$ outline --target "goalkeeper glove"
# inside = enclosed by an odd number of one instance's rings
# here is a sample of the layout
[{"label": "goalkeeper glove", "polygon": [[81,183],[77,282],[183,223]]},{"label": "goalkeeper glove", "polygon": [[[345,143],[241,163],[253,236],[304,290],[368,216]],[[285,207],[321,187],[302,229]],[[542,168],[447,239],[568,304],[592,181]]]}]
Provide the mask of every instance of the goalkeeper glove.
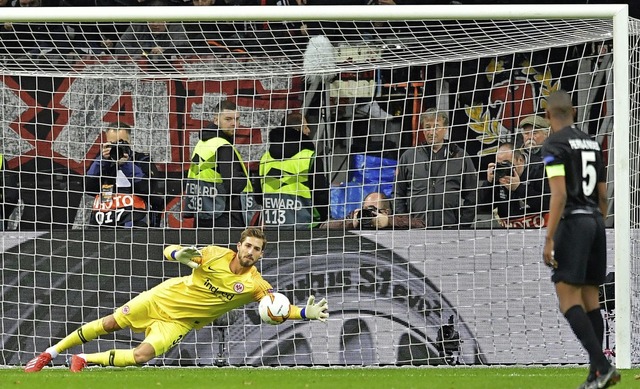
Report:
[{"label": "goalkeeper glove", "polygon": [[170,260],[175,260],[188,266],[194,269],[198,268],[202,261],[202,254],[198,248],[194,247],[186,247],[180,249],[171,251],[170,255],[166,256]]},{"label": "goalkeeper glove", "polygon": [[323,322],[329,317],[328,308],[328,301],[324,298],[315,305],[315,298],[312,294],[308,299],[306,307],[302,310],[301,315],[304,318],[312,320],[319,320]]}]

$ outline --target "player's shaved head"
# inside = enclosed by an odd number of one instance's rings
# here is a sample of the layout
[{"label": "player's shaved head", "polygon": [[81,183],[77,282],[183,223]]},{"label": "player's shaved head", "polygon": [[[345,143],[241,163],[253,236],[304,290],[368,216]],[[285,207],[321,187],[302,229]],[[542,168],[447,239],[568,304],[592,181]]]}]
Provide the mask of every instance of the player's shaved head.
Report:
[{"label": "player's shaved head", "polygon": [[267,241],[266,237],[264,233],[261,229],[253,227],[252,227],[245,229],[242,233],[240,237],[240,243],[243,243],[246,239],[247,237],[251,237],[255,238],[260,239],[263,241],[262,250],[264,250],[266,246],[267,242]]},{"label": "player's shaved head", "polygon": [[566,91],[562,90],[552,92],[547,99],[547,105],[546,109],[550,116],[560,119],[566,120],[567,119],[573,119],[574,112],[572,100],[570,95]]}]

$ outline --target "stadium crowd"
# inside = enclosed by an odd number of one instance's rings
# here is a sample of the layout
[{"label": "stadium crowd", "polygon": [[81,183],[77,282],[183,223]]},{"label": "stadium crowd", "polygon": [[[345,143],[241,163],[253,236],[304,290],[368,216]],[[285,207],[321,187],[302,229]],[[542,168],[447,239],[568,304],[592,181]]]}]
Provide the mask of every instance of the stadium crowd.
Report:
[{"label": "stadium crowd", "polygon": [[[514,228],[537,228],[545,226],[549,191],[539,161],[530,163],[520,132],[517,149],[513,143],[502,143],[495,155],[496,163],[490,164],[486,180],[482,181],[472,160],[462,147],[448,140],[449,120],[446,112],[429,109],[421,114],[418,131],[422,140],[401,153],[390,196],[363,187],[361,192],[362,206],[352,211],[342,221],[330,217],[332,204],[329,193],[331,189],[321,158],[317,155],[313,141],[308,136],[310,129],[305,117],[296,111],[283,117],[281,126],[271,129],[266,151],[260,160],[258,169],[249,169],[235,145],[239,112],[234,102],[223,100],[215,107],[213,123],[201,131],[199,141],[192,151],[189,171],[180,181],[184,190],[181,195],[181,219],[191,221],[184,227],[233,227],[260,226],[284,229],[395,229],[418,228],[440,229],[473,228],[479,212],[487,208],[496,212],[496,219],[500,226]],[[86,227],[160,227],[165,206],[163,188],[166,178],[158,177],[158,169],[147,153],[137,152],[131,141],[132,127],[123,122],[108,123],[102,135],[99,155],[89,161],[84,181],[84,192],[93,198]],[[8,226],[7,220],[19,203],[17,174],[3,167],[3,229]],[[509,168],[498,171],[500,162]]]},{"label": "stadium crowd", "polygon": [[[11,58],[47,56],[51,61],[51,56],[88,55],[107,55],[142,57],[152,60],[165,60],[173,55],[242,54],[268,51],[270,56],[280,50],[285,56],[303,50],[309,36],[323,35],[332,36],[329,32],[336,29],[336,23],[296,23],[292,22],[274,23],[231,22],[227,23],[169,23],[158,21],[153,23],[94,23],[86,22],[68,23],[17,23],[5,22],[0,28],[0,55],[10,54]],[[310,5],[329,6],[352,5],[425,5],[480,4],[490,6],[505,3],[511,4],[520,3],[511,1],[391,0],[0,0],[0,7],[97,7],[120,6],[299,6]],[[350,35],[348,31],[358,32],[350,36],[370,37],[393,29],[393,23],[389,23],[339,22],[339,29],[346,32],[342,37]],[[607,1],[572,0],[564,3],[583,4],[611,3]],[[629,1],[631,17],[640,17],[640,10]],[[538,4],[555,4],[555,1],[541,0]]]}]

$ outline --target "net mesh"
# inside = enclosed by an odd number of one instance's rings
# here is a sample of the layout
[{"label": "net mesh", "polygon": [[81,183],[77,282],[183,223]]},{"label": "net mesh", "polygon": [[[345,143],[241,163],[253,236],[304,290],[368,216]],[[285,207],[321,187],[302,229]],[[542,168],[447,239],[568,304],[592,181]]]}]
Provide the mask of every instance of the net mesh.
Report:
[{"label": "net mesh", "polygon": [[[147,23],[103,23],[59,24],[13,23],[14,34],[6,33],[3,39],[5,66],[15,71],[47,71],[49,65],[53,74],[87,72],[77,66],[77,61],[91,55],[90,62],[100,59],[103,66],[94,72],[100,77],[114,73],[120,77],[139,76],[141,62],[128,60],[169,60],[175,62],[155,69],[182,75],[180,63],[201,64],[206,77],[271,75],[276,76],[306,73],[303,63],[309,37],[321,35],[331,40],[336,46],[336,63],[328,65],[323,70],[328,72],[369,70],[373,67],[406,67],[409,63],[415,65],[433,64],[509,54],[516,52],[566,46],[611,39],[611,20],[593,19],[576,20],[507,20],[473,21],[349,22],[323,21],[311,22],[295,21],[283,26],[275,24],[240,26],[231,22],[200,23],[190,22],[166,22],[163,39],[155,39]],[[287,26],[308,25],[307,35],[292,32]],[[152,54],[155,41],[166,49],[161,55]],[[30,43],[23,35],[31,36]]]},{"label": "net mesh", "polygon": [[[3,31],[0,49],[0,119],[5,172],[2,289],[2,365],[20,365],[84,323],[108,314],[141,292],[170,277],[189,274],[190,269],[162,260],[162,250],[167,244],[235,246],[241,229],[196,229],[184,212],[185,183],[193,151],[205,128],[216,120],[215,108],[224,99],[235,103],[240,116],[233,140],[252,177],[259,175],[258,163],[270,146],[270,134],[292,111],[306,114],[317,159],[322,162],[327,181],[326,198],[327,226],[308,230],[266,226],[269,243],[259,268],[265,278],[300,306],[311,292],[330,301],[331,317],[328,323],[290,322],[277,326],[262,325],[253,304],[185,338],[180,345],[150,363],[157,365],[392,365],[587,363],[579,343],[565,341],[571,332],[557,305],[548,270],[541,263],[545,209],[522,216],[500,211],[501,200],[490,196],[469,206],[473,219],[463,222],[460,207],[444,204],[431,211],[436,219],[452,211],[459,218],[415,229],[401,224],[377,230],[361,220],[358,228],[351,224],[367,193],[382,192],[397,208],[398,182],[413,183],[412,177],[398,178],[403,156],[425,141],[418,115],[431,108],[448,116],[447,140],[465,153],[451,158],[458,163],[471,163],[472,192],[489,185],[487,171],[501,143],[524,144],[522,124],[527,116],[543,114],[547,95],[558,88],[573,92],[579,126],[602,144],[607,162],[611,204],[614,199],[613,130],[612,21],[604,19],[571,20],[401,21],[329,21],[161,23],[12,23],[12,29]],[[89,190],[92,167],[101,157],[109,123],[129,124],[131,150],[149,160],[143,210],[145,225],[108,227],[94,216],[106,192]],[[639,363],[638,314],[637,227],[639,27],[637,20],[630,20],[630,39],[632,274],[632,363]],[[84,353],[134,347],[144,337],[124,331],[83,345]],[[613,272],[614,229],[608,229],[610,268]],[[605,309],[607,321],[615,331],[615,310]],[[543,202],[543,195],[530,193],[526,198]],[[615,349],[610,332],[605,347]],[[444,193],[459,196],[457,189],[446,188]]]}]

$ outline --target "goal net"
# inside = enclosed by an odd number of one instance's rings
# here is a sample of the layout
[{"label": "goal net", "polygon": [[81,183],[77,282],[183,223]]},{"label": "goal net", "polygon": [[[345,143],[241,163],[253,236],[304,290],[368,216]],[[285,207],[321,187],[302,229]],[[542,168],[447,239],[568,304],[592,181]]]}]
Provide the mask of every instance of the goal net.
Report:
[{"label": "goal net", "polygon": [[[193,149],[215,123],[223,128],[216,109],[223,100],[235,103],[238,118],[232,139],[262,199],[261,221],[269,241],[258,267],[265,279],[298,306],[311,294],[328,298],[331,316],[327,323],[288,321],[276,327],[261,323],[253,303],[186,337],[178,346],[149,363],[156,365],[442,365],[584,363],[589,361],[559,311],[548,268],[541,262],[548,191],[542,178],[530,173],[539,167],[535,136],[544,135],[546,96],[558,89],[569,91],[577,108],[576,123],[602,145],[606,159],[610,206],[607,227],[610,282],[602,287],[606,335],[603,347],[614,352],[621,368],[640,362],[638,226],[640,222],[638,190],[640,118],[640,24],[621,6],[583,6],[579,11],[561,6],[504,6],[496,12],[492,7],[379,6],[359,7],[266,6],[262,7],[134,7],[123,9],[58,8],[2,11],[6,22],[0,45],[0,118],[3,187],[1,365],[21,365],[86,322],[109,314],[141,292],[171,277],[190,274],[191,268],[163,260],[162,249],[170,244],[235,247],[243,228],[209,227],[185,208]],[[302,225],[289,225],[283,210],[296,211],[295,207],[269,197],[268,182],[260,179],[260,162],[267,151],[289,156],[312,147],[316,175],[300,171],[287,177],[311,188],[309,198],[319,218]],[[452,162],[447,168],[421,159],[418,152],[437,137],[425,136],[423,112],[432,112],[446,127],[444,149]],[[487,173],[505,144],[514,145],[507,174],[520,177],[526,191],[501,191]],[[135,347],[144,337],[125,330],[86,344],[72,353]],[[389,208],[384,227],[377,228],[364,197],[381,192],[390,204],[373,202],[378,210]],[[292,113],[304,114],[311,133],[292,140],[284,137]],[[106,129],[129,128],[128,143],[105,149],[104,143],[121,141]],[[424,188],[423,203],[409,197],[409,189]],[[134,162],[113,163],[124,154],[134,156]],[[278,185],[289,185],[281,174]]]}]

